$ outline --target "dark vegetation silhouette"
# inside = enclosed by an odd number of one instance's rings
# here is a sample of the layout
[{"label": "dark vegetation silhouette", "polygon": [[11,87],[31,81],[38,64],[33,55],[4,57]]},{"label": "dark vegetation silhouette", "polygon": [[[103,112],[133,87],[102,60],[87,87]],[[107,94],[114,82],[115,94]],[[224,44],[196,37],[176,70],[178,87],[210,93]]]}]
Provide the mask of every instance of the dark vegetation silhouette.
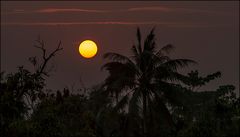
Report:
[{"label": "dark vegetation silhouette", "polygon": [[36,57],[30,57],[29,60],[34,67],[33,71],[27,70],[22,66],[18,67],[17,72],[8,74],[1,72],[0,111],[0,136],[3,137],[218,137],[239,136],[240,120],[240,99],[236,95],[234,91],[237,89],[232,85],[225,85],[219,86],[215,91],[201,91],[200,89],[211,81],[221,77],[220,71],[204,76],[200,76],[198,70],[193,70],[185,75],[178,72],[185,67],[189,67],[197,62],[189,59],[174,59],[170,58],[170,52],[175,48],[169,44],[158,49],[153,28],[143,41],[139,27],[137,31],[137,44],[131,47],[132,55],[128,57],[117,53],[107,53],[102,56],[110,61],[102,66],[101,68],[109,73],[103,84],[100,84],[89,89],[78,89],[84,93],[73,94],[68,88],[55,91],[45,88],[45,79],[50,76],[51,67],[49,67],[49,62],[57,53],[63,49],[60,41],[55,50],[48,54],[43,40],[38,38],[36,47],[41,51],[42,55],[41,60]]}]

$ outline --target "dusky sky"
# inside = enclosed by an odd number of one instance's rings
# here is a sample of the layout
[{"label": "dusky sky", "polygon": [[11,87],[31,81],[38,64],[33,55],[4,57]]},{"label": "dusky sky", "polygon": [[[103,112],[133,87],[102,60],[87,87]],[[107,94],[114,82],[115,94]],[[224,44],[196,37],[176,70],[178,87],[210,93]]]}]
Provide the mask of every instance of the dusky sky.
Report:
[{"label": "dusky sky", "polygon": [[[239,1],[233,1],[229,2],[225,1],[180,2],[154,1],[149,2],[145,1],[120,1],[116,2],[110,1],[95,2],[73,1],[60,1],[56,2],[52,1],[33,2],[27,1],[23,2],[5,1],[1,1],[1,71],[11,72],[15,72],[18,66],[23,65],[28,68],[32,68],[27,57],[36,56],[41,56],[39,49],[33,47],[35,41],[39,36],[47,43],[46,48],[50,51],[54,49],[61,39],[64,50],[58,53],[53,59],[51,63],[55,64],[55,69],[47,80],[47,88],[56,89],[61,89],[67,86],[77,88],[83,87],[80,83],[80,77],[86,87],[90,87],[103,81],[108,74],[104,71],[99,70],[105,61],[101,56],[107,52],[117,52],[129,56],[131,47],[136,41],[136,28],[139,26],[144,37],[155,26],[156,41],[159,48],[169,43],[174,45],[175,49],[170,56],[174,58],[186,58],[195,60],[199,64],[186,69],[183,73],[189,72],[191,70],[198,69],[201,75],[206,75],[218,71],[222,72],[221,78],[209,83],[206,89],[216,89],[219,85],[228,84],[233,84],[239,90]],[[98,45],[98,53],[93,59],[85,59],[79,55],[78,50],[79,43],[85,39],[93,39]]]}]

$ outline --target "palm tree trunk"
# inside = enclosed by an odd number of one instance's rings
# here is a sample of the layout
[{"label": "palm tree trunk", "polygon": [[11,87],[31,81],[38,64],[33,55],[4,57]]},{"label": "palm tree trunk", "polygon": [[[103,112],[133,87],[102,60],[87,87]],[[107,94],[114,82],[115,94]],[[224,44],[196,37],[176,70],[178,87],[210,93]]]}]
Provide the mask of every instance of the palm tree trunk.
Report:
[{"label": "palm tree trunk", "polygon": [[146,96],[146,92],[143,92],[143,133],[144,137],[147,137],[147,132],[146,119],[146,104],[147,106],[146,102],[147,104]]}]

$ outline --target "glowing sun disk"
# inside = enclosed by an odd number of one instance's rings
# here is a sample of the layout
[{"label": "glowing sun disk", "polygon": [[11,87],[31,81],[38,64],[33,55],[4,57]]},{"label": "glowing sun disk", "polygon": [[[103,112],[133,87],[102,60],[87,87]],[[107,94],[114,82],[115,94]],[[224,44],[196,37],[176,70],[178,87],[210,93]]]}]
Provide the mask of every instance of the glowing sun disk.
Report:
[{"label": "glowing sun disk", "polygon": [[84,40],[79,46],[79,53],[85,58],[91,58],[95,56],[97,52],[97,46],[95,42],[91,40]]}]

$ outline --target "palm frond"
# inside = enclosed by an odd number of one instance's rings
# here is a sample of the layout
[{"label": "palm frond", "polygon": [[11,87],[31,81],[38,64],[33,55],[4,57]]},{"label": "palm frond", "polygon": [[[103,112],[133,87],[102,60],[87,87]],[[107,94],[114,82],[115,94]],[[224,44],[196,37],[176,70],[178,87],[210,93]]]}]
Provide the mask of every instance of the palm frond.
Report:
[{"label": "palm frond", "polygon": [[141,93],[139,88],[132,89],[134,90],[134,91],[131,98],[129,102],[129,114],[134,115],[138,115],[139,113],[140,108],[138,102],[139,104],[140,96],[141,98]]},{"label": "palm frond", "polygon": [[166,62],[171,60],[169,56],[159,56],[161,57],[154,55],[153,54],[152,63],[153,63],[155,68],[156,68]]},{"label": "palm frond", "polygon": [[129,63],[111,62],[107,63],[101,68],[108,70],[110,74],[105,80],[105,84],[107,88],[108,91],[113,92],[121,92],[122,90],[130,88],[130,89],[133,88],[136,83],[135,82],[135,78],[137,74],[138,76],[138,71]]},{"label": "palm frond", "polygon": [[162,67],[157,67],[159,68],[155,70],[155,79],[158,81],[169,81],[184,82],[182,83],[186,82],[187,79],[188,81],[188,77],[182,74],[181,74],[174,70],[168,69],[167,69],[164,67],[160,68]]},{"label": "palm frond", "polygon": [[189,59],[174,59],[169,61],[168,61],[162,64],[161,66],[163,66],[172,70],[176,70],[180,68],[182,68],[190,65],[191,64],[196,64],[198,63],[194,61]]},{"label": "palm frond", "polygon": [[123,110],[126,106],[128,103],[129,98],[129,94],[127,94],[123,97],[122,98],[118,103],[118,105],[117,103],[113,110],[116,111]]},{"label": "palm frond", "polygon": [[137,32],[138,46],[138,50],[141,55],[142,50],[141,43],[141,33],[139,28],[137,28]]},{"label": "palm frond", "polygon": [[135,61],[137,64],[140,62],[140,55],[135,45],[133,45],[131,49],[131,50],[133,54],[133,56],[131,56]]},{"label": "palm frond", "polygon": [[101,67],[101,70],[105,70],[104,69],[108,71],[109,71],[110,75],[117,75],[117,76],[119,75],[130,76],[134,77],[135,75],[139,75],[140,72],[139,71],[137,66],[131,62],[124,63],[118,62],[109,62],[105,64]]},{"label": "palm frond", "polygon": [[156,56],[162,56],[165,54],[163,53],[169,54],[173,49],[174,51],[174,46],[170,44],[169,44],[165,46],[160,49],[156,54]]},{"label": "palm frond", "polygon": [[142,60],[146,62],[149,63],[145,65],[151,65],[155,67],[153,68],[155,68],[160,65],[168,61],[170,61],[170,57],[163,55],[165,56],[156,56],[158,55],[151,53],[153,52],[148,51],[144,51],[144,55],[143,53],[142,58],[145,58]]},{"label": "palm frond", "polygon": [[110,73],[116,71],[122,66],[125,65],[123,63],[119,62],[109,62],[105,64],[101,67],[101,71],[102,70],[104,69],[109,71]]},{"label": "palm frond", "polygon": [[123,55],[117,53],[111,52],[107,52],[109,53],[105,53],[103,56],[104,59],[109,59],[113,61],[126,62],[128,62],[130,59],[127,57]]},{"label": "palm frond", "polygon": [[148,33],[148,35],[144,42],[144,50],[148,51],[152,51],[153,52],[155,48],[155,39],[154,28],[153,28],[150,33],[149,35]]},{"label": "palm frond", "polygon": [[105,80],[106,86],[107,84],[107,89],[105,89],[111,92],[121,92],[126,89],[131,89],[136,86],[134,85],[136,84],[133,77],[129,77],[119,76],[115,77],[111,76],[109,77]]}]

